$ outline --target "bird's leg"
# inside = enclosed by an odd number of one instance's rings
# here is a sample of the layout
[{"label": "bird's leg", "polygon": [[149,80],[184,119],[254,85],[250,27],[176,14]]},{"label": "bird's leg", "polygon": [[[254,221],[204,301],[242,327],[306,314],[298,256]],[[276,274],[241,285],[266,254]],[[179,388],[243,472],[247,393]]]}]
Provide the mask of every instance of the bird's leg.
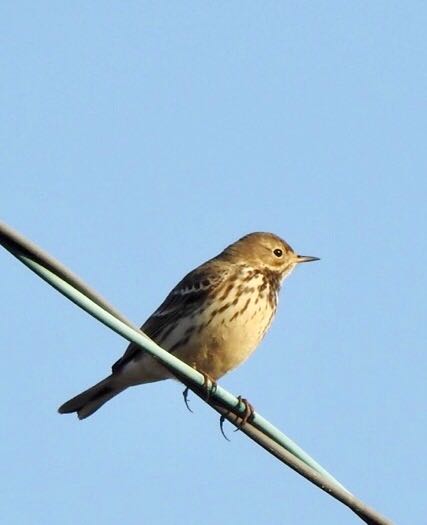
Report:
[{"label": "bird's leg", "polygon": [[240,408],[242,402],[244,406],[244,410],[243,414],[239,414],[240,419],[241,417],[241,421],[237,426],[235,432],[242,429],[242,428],[249,420],[253,418],[255,411],[251,403],[246,399],[239,395],[237,399],[238,399],[238,403],[236,407],[237,409]]}]

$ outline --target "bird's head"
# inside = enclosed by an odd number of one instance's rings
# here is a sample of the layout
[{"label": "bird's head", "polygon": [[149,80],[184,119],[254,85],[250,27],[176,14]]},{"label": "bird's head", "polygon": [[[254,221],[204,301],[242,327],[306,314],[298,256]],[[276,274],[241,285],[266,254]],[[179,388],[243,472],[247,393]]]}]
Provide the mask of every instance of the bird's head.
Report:
[{"label": "bird's head", "polygon": [[276,235],[271,233],[261,232],[257,232],[246,235],[226,248],[221,255],[235,263],[247,263],[262,270],[268,270],[280,275],[280,280],[287,276],[295,267],[298,263],[309,262],[319,260],[317,257],[298,255],[287,242]]}]

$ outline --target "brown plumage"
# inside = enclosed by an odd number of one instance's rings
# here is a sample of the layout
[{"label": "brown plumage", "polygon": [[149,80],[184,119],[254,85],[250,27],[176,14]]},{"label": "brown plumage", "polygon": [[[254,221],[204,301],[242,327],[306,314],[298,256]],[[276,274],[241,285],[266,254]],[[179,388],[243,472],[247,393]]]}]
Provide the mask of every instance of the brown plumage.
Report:
[{"label": "brown plumage", "polygon": [[[186,275],[169,294],[164,301],[142,326],[142,331],[162,347],[215,380],[244,362],[255,349],[270,326],[276,310],[278,295],[282,281],[298,263],[312,261],[318,258],[297,255],[285,241],[270,233],[251,233],[229,246],[222,252]],[[89,416],[111,398],[130,386],[162,380],[172,377],[168,371],[136,345],[130,344],[124,354],[112,367],[112,374],[102,381],[59,407],[59,413],[77,412],[80,419]]]}]

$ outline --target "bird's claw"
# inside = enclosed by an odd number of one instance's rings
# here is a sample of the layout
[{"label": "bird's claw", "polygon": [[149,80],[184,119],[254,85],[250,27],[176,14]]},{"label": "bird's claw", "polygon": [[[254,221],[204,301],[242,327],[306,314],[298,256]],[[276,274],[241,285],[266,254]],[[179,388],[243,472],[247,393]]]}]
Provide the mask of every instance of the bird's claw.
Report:
[{"label": "bird's claw", "polygon": [[231,441],[227,436],[225,433],[224,429],[224,425],[225,419],[226,419],[224,415],[221,415],[220,420],[220,430],[223,436],[226,440],[230,442]]},{"label": "bird's claw", "polygon": [[243,414],[238,414],[241,419],[240,423],[236,426],[235,432],[236,432],[242,429],[245,424],[250,420],[252,419],[255,412],[254,408],[248,400],[239,395],[237,399],[238,399],[238,403],[236,407],[238,410],[243,402],[244,407],[244,411]]},{"label": "bird's claw", "polygon": [[208,374],[202,371],[198,371],[203,375],[204,381],[202,387],[203,390],[205,395],[205,401],[209,401],[211,396],[216,392],[217,388],[217,382],[212,379]]},{"label": "bird's claw", "polygon": [[[202,375],[204,380],[201,389],[203,394],[206,401],[209,401],[212,394],[214,394],[217,388],[217,383],[209,375],[202,371],[198,370]],[[190,408],[188,396],[190,388],[187,386],[183,392],[183,396],[185,404],[188,410],[193,414],[193,410]],[[196,370],[195,366],[193,366]]]},{"label": "bird's claw", "polygon": [[183,396],[185,404],[189,412],[193,413],[192,409],[190,407],[188,397],[189,389],[187,386],[183,392]]},{"label": "bird's claw", "polygon": [[[238,399],[238,404],[236,405],[236,409],[239,409],[242,402],[244,406],[244,410],[243,414],[238,414],[238,418],[242,420],[236,425],[234,432],[241,430],[246,423],[253,418],[255,411],[252,405],[248,401],[248,400],[239,395],[237,399]],[[227,441],[231,441],[227,436],[224,431],[224,423],[226,418],[225,415],[221,415],[220,420],[220,429],[223,436]]]}]

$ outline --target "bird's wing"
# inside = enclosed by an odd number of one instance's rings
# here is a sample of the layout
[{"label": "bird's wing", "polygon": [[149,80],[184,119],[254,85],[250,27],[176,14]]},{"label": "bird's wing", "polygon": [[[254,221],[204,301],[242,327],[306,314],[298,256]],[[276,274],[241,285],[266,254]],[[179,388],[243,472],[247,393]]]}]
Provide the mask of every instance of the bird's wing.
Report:
[{"label": "bird's wing", "polygon": [[[159,344],[161,344],[163,338],[174,329],[180,319],[190,315],[202,306],[212,292],[220,287],[229,273],[229,268],[213,271],[209,265],[205,264],[189,273],[172,290],[164,301],[142,326],[141,329],[145,334]],[[129,362],[139,355],[143,355],[143,350],[136,344],[130,343],[124,354],[112,367],[113,373],[117,373]]]}]

